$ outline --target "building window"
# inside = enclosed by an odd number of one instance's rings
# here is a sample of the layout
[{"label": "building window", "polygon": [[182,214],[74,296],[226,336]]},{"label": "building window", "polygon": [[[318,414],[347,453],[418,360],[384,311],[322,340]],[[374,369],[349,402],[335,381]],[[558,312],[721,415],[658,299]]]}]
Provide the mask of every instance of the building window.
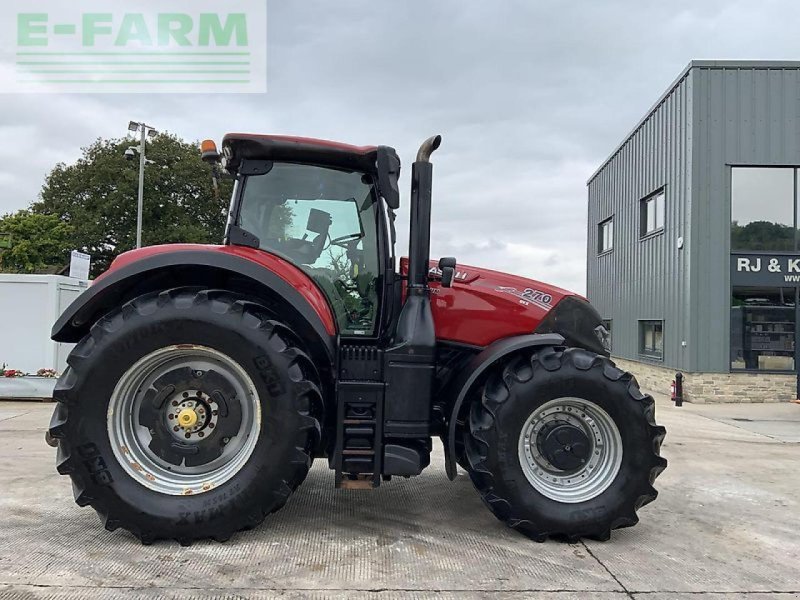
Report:
[{"label": "building window", "polygon": [[731,171],[731,251],[793,251],[795,247],[794,168],[785,168],[733,167]]},{"label": "building window", "polygon": [[613,218],[608,218],[599,224],[598,229],[598,253],[602,253],[607,252],[613,249],[613,239],[614,235]]},{"label": "building window", "polygon": [[639,322],[639,354],[642,356],[663,361],[663,321],[659,320],[643,320]]},{"label": "building window", "polygon": [[734,287],[732,291],[731,310],[731,334],[730,362],[731,370],[794,371],[795,341],[795,288],[752,288]]},{"label": "building window", "polygon": [[643,237],[659,231],[663,231],[665,218],[665,194],[663,189],[643,199],[640,204],[640,236]]}]

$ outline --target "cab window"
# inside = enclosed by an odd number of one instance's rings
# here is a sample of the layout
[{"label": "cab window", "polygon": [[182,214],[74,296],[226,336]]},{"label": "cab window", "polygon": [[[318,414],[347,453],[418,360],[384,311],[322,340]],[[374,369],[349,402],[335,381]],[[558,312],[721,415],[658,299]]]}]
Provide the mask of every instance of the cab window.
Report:
[{"label": "cab window", "polygon": [[294,263],[312,277],[326,295],[335,313],[341,333],[347,335],[370,335],[374,331],[378,306],[377,280],[378,276],[377,197],[370,177],[361,173],[310,165],[275,163],[268,174],[248,177],[245,181],[239,213],[239,226],[259,238],[261,248],[279,255]]}]

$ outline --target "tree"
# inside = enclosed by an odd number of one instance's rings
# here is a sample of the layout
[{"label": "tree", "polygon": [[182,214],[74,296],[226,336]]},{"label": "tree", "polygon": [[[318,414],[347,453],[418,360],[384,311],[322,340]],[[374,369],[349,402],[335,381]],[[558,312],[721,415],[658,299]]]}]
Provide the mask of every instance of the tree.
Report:
[{"label": "tree", "polygon": [[733,221],[731,227],[731,249],[735,251],[793,251],[795,232],[792,226],[765,221],[753,221],[741,227],[737,221]]},{"label": "tree", "polygon": [[[83,149],[83,156],[73,165],[58,164],[47,177],[39,201],[32,206],[32,212],[53,217],[70,226],[71,247],[92,255],[92,274],[96,275],[107,269],[113,259],[122,252],[135,248],[139,162],[125,160],[125,150],[136,143],[128,139],[100,140]],[[232,184],[229,180],[222,180],[218,196],[214,191],[210,167],[201,161],[197,144],[185,142],[172,135],[162,134],[148,141],[147,158],[154,163],[145,168],[143,223],[143,245],[150,245],[181,242],[204,243],[220,243],[223,236]]]},{"label": "tree", "polygon": [[54,215],[37,214],[26,210],[0,217],[0,232],[11,235],[11,249],[0,250],[0,271],[16,273],[35,273],[44,271],[49,268],[66,266],[69,262],[69,257],[74,232],[72,227]]}]

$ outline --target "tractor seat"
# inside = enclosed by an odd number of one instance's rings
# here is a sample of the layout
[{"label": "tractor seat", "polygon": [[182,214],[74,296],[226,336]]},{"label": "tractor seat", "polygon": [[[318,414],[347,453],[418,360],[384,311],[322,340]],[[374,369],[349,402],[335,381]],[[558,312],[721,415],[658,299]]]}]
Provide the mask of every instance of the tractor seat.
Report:
[{"label": "tractor seat", "polygon": [[313,241],[301,239],[264,239],[261,245],[273,249],[287,257],[293,262],[297,264],[304,265],[312,264],[318,259],[322,252],[322,245],[326,239],[323,235],[318,235]]}]

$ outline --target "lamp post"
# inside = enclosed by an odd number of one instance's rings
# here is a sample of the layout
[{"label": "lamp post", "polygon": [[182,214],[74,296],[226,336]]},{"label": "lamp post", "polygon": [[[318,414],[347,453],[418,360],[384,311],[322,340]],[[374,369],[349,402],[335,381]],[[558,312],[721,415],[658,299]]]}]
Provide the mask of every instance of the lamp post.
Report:
[{"label": "lamp post", "polygon": [[[158,133],[154,128],[142,122],[137,122],[131,121],[129,124],[129,131],[133,133],[140,133],[140,145],[138,149],[139,157],[140,161],[139,166],[139,178],[136,235],[136,245],[137,249],[142,247],[143,206],[144,184],[144,173],[146,164],[152,161],[147,161],[146,156],[146,140],[148,136],[153,137]],[[133,160],[137,149],[132,147],[126,151],[126,157]]]}]

